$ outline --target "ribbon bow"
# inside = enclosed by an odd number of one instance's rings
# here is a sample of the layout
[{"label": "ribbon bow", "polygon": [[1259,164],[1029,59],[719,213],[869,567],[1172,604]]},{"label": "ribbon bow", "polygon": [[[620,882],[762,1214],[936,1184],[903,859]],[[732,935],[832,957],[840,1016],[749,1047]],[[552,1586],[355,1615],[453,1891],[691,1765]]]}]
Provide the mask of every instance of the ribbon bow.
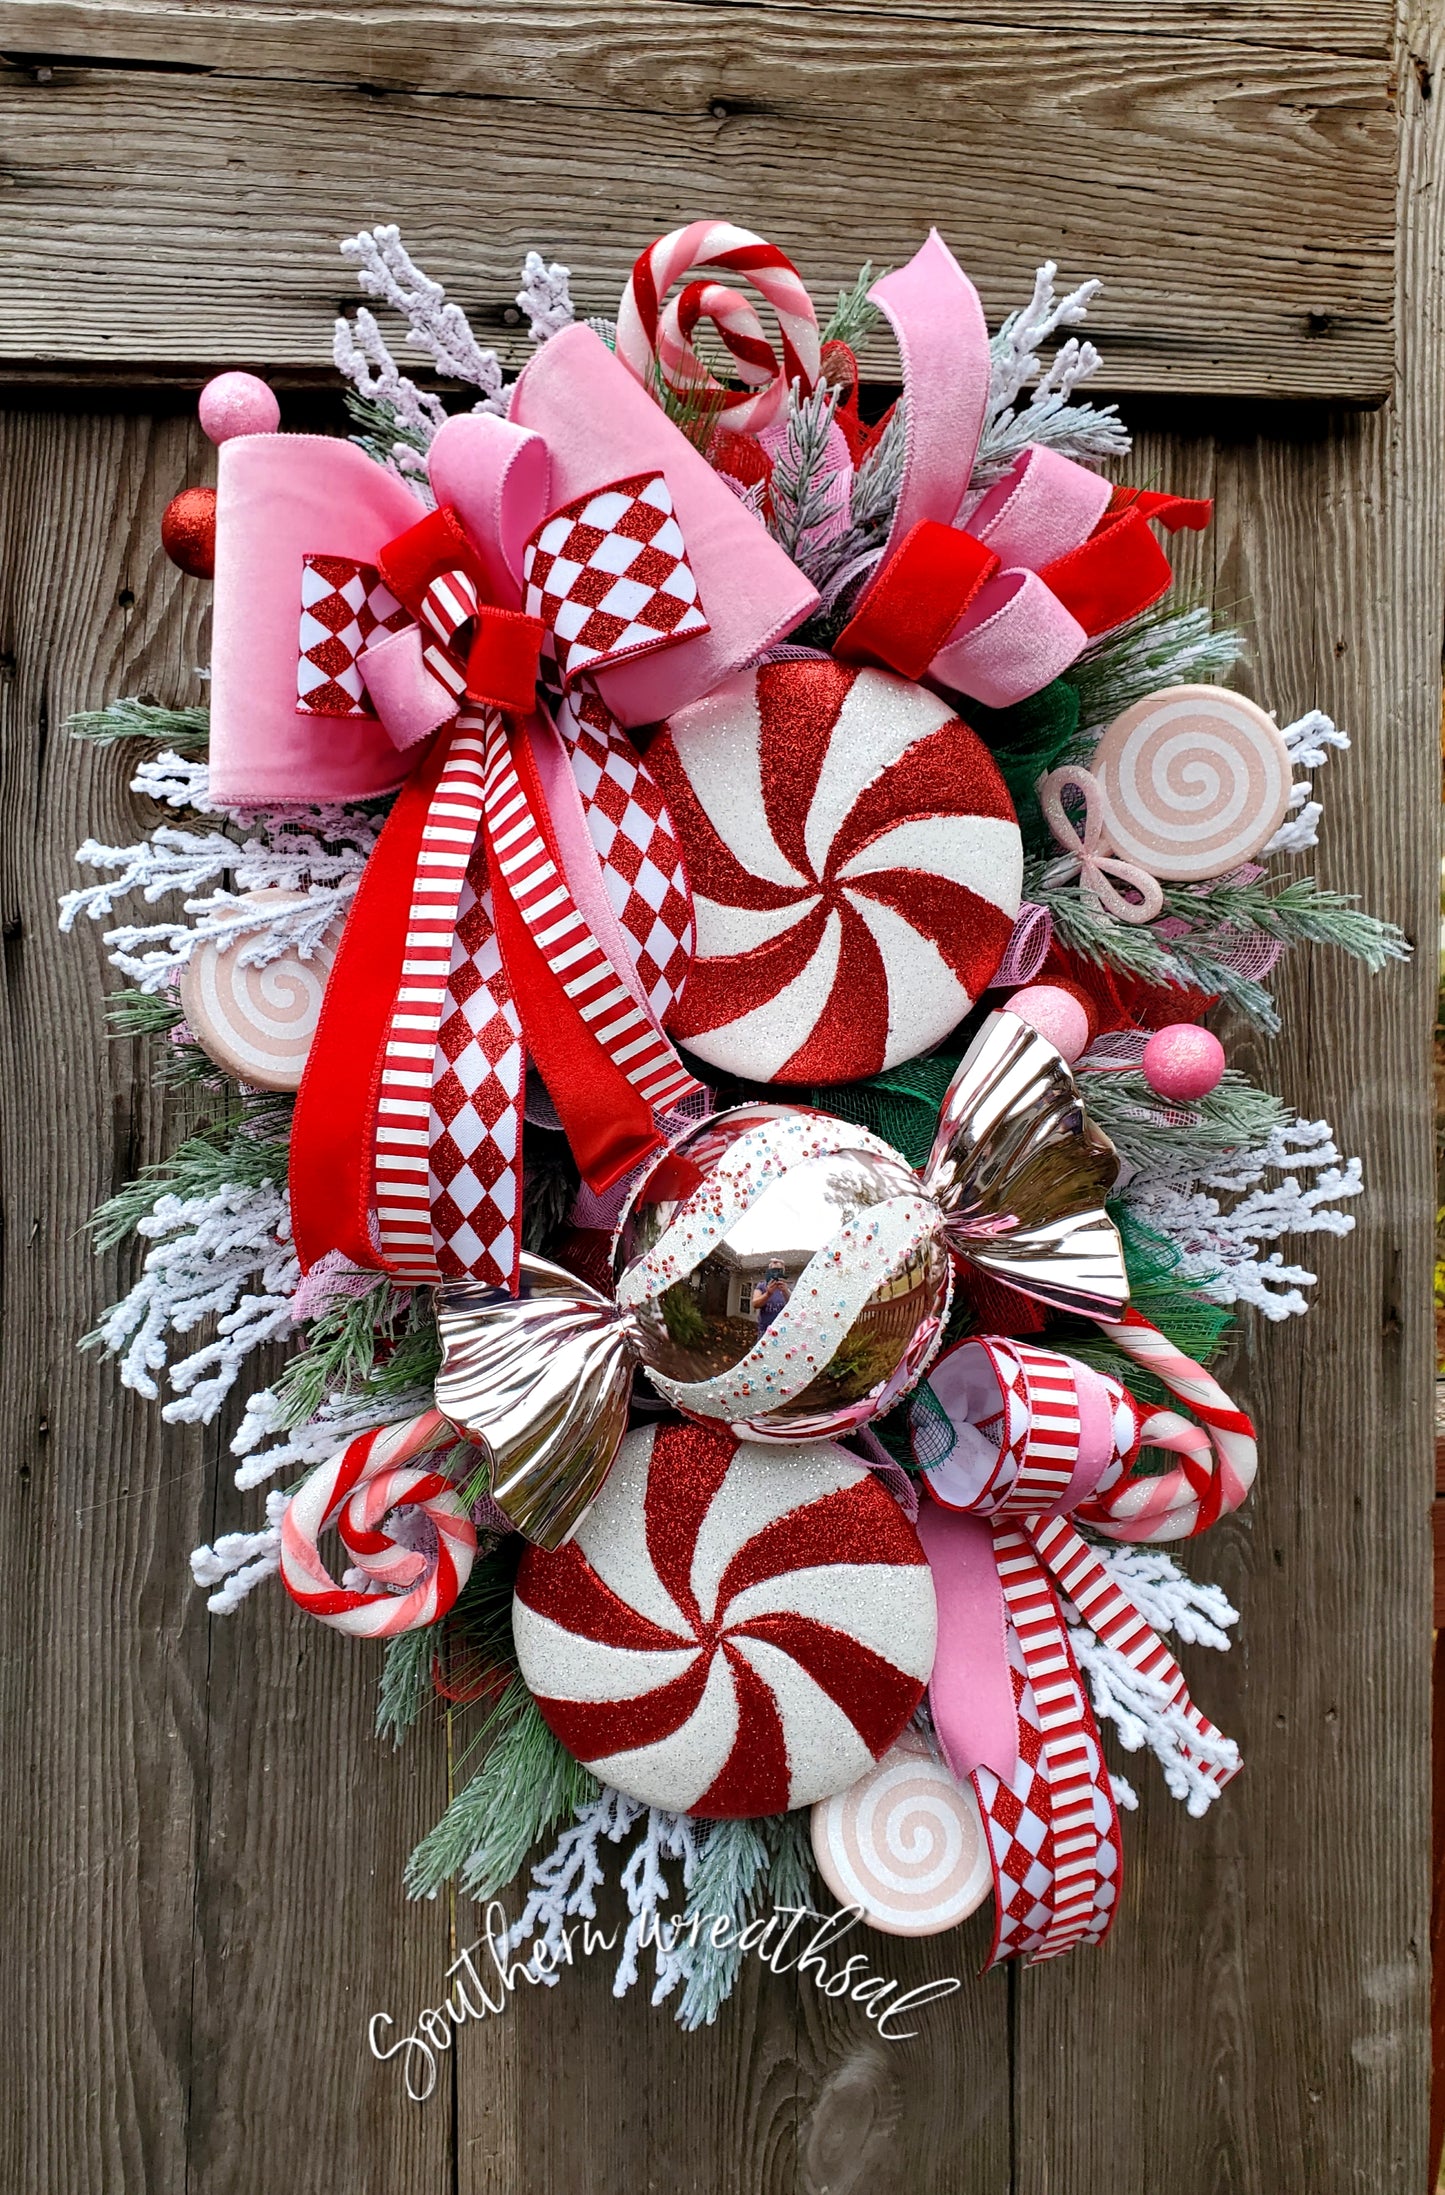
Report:
[{"label": "ribbon bow", "polygon": [[[1141,867],[1107,850],[1099,782],[1092,772],[1079,765],[1065,765],[1041,777],[1036,788],[1042,811],[1056,841],[1065,849],[1065,857],[1056,867],[1060,882],[1077,872],[1083,890],[1094,897],[1113,919],[1134,925],[1152,922],[1163,910],[1163,891],[1157,879]],[[1083,830],[1076,825],[1062,799],[1066,789],[1078,792],[1083,802]],[[1116,890],[1111,877],[1130,887],[1135,897]]]},{"label": "ribbon bow", "polygon": [[667,913],[680,946],[691,920],[676,847],[657,790],[624,733],[701,695],[804,618],[818,600],[808,581],[594,334],[580,325],[555,336],[519,376],[507,421],[475,412],[446,422],[428,452],[434,510],[348,445],[321,438],[251,436],[223,448],[218,496],[217,669],[213,689],[213,788],[223,801],[362,798],[408,777],[359,885],[337,957],[298,1105],[292,1152],[293,1225],[304,1268],[331,1250],[411,1283],[466,1278],[515,1287],[520,1249],[520,1137],[525,1057],[536,1062],[588,1183],[600,1192],[658,1145],[657,1115],[697,1089],[666,1037],[605,890],[576,768],[630,796],[622,831],[655,833],[636,850],[669,877]]},{"label": "ribbon bow", "polygon": [[843,660],[881,663],[910,678],[931,681],[995,707],[1007,707],[1040,690],[1073,662],[1092,638],[1136,615],[1165,593],[1172,574],[1148,524],[1202,529],[1210,514],[1209,502],[1111,487],[1097,475],[1039,444],[1026,447],[1003,479],[965,511],[965,500],[988,410],[990,365],[988,330],[975,289],[935,230],[911,262],[876,283],[868,294],[894,324],[902,360],[907,421],[902,487],[881,562],[834,648]]},{"label": "ribbon bow", "polygon": [[[1051,1958],[1082,1941],[1101,1941],[1117,1908],[1122,1856],[1115,1808],[1093,1711],[1070,1642],[1061,1594],[1104,1644],[1122,1656],[1180,1728],[1181,1750],[1207,1801],[1240,1765],[1234,1749],[1195,1706],[1174,1657],[1070,1521],[1074,1516],[1110,1538],[1161,1540],[1193,1535],[1242,1502],[1254,1475],[1254,1429],[1210,1377],[1132,1309],[1102,1330],[1199,1413],[1203,1426],[1163,1409],[1145,1417],[1119,1383],[1064,1355],[1002,1337],[966,1341],[937,1360],[910,1416],[928,1494],[917,1523],[939,1595],[939,1638],[929,1698],[936,1731],[953,1773],[973,1779],[987,1830],[995,1879],[995,1936],[990,1960]],[[1159,1478],[1140,1475],[1137,1462],[1144,1446],[1183,1450],[1187,1464]],[[933,1438],[941,1416],[951,1445],[940,1459]]]}]

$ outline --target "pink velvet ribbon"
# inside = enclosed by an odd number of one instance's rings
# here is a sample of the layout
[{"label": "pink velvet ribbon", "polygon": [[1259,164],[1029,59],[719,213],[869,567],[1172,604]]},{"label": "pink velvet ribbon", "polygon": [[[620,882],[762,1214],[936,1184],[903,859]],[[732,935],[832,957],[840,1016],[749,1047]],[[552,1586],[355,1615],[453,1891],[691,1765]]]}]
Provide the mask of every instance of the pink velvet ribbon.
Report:
[{"label": "pink velvet ribbon", "polygon": [[[444,424],[427,460],[436,502],[454,511],[472,548],[487,597],[502,610],[522,607],[525,545],[548,515],[613,481],[662,473],[707,617],[704,629],[596,665],[597,690],[624,728],[658,720],[709,690],[806,619],[819,599],[801,571],[594,333],[581,324],[563,330],[535,352],[513,388],[509,419],[469,412]],[[210,784],[214,798],[233,806],[366,799],[400,785],[422,740],[456,713],[456,697],[426,668],[420,627],[378,633],[359,650],[358,664],[377,715],[331,717],[298,712],[296,675],[299,591],[304,557],[324,554],[376,566],[386,547],[427,515],[419,495],[353,445],[330,438],[278,434],[235,437],[219,451]]]},{"label": "pink velvet ribbon", "polygon": [[[905,395],[905,441],[902,486],[882,561],[854,611],[859,638],[867,630],[869,597],[886,586],[890,563],[918,524],[929,521],[965,531],[998,562],[971,594],[932,655],[925,676],[991,707],[1007,707],[1040,690],[1078,657],[1091,633],[1041,574],[1091,540],[1110,506],[1112,489],[1101,477],[1040,444],[1026,447],[1003,478],[967,510],[966,499],[987,412],[990,377],[989,337],[977,291],[934,229],[913,260],[876,283],[868,294],[891,321],[900,349]],[[852,657],[851,625],[837,643],[840,656]]]}]

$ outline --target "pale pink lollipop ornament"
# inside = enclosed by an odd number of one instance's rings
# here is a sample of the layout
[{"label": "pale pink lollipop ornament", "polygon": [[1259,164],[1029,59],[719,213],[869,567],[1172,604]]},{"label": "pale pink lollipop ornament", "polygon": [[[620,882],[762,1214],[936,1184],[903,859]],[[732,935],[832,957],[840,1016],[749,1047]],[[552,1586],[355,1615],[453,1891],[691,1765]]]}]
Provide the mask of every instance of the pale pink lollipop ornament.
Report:
[{"label": "pale pink lollipop ornament", "polygon": [[1088,765],[1098,788],[1105,835],[1114,852],[1157,878],[1189,883],[1219,877],[1261,851],[1283,822],[1290,800],[1292,765],[1284,739],[1275,721],[1253,702],[1224,688],[1200,684],[1175,686],[1151,695],[1127,709],[1110,725]]},{"label": "pale pink lollipop ornament", "polygon": [[917,1733],[909,1730],[851,1789],[815,1804],[811,1817],[812,1846],[821,1877],[842,1905],[860,1907],[869,1926],[884,1933],[906,1936],[933,1935],[954,1927],[983,1902],[992,1884],[992,1868],[980,1811],[971,1786],[958,1784]]},{"label": "pale pink lollipop ornament", "polygon": [[[188,1028],[208,1056],[237,1079],[259,1088],[283,1091],[299,1089],[342,927],[338,919],[307,958],[292,950],[259,966],[242,961],[243,937],[224,947],[209,939],[194,948],[182,974],[178,994]],[[277,911],[304,902],[306,895],[269,888],[242,896],[248,902],[273,904]]]}]

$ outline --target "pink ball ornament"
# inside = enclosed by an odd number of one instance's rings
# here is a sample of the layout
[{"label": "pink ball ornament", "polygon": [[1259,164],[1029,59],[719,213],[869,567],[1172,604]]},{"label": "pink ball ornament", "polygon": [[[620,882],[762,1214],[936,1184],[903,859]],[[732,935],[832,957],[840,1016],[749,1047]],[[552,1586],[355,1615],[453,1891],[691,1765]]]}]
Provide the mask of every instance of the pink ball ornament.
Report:
[{"label": "pink ball ornament", "polygon": [[1142,1071],[1152,1090],[1161,1097],[1190,1102],[1211,1093],[1221,1081],[1227,1061],[1223,1047],[1211,1031],[1196,1024],[1180,1023],[1158,1030],[1147,1040],[1142,1057]]},{"label": "pink ball ornament", "polygon": [[216,444],[247,435],[276,432],[280,423],[280,407],[272,388],[253,374],[230,370],[213,378],[203,387],[198,402],[199,419],[205,433]]},{"label": "pink ball ornament", "polygon": [[1051,1043],[1068,1064],[1074,1064],[1087,1049],[1090,1039],[1089,1017],[1080,1001],[1069,991],[1054,985],[1043,984],[1029,986],[1011,995],[1006,1002],[1006,1010],[1020,1019]]}]

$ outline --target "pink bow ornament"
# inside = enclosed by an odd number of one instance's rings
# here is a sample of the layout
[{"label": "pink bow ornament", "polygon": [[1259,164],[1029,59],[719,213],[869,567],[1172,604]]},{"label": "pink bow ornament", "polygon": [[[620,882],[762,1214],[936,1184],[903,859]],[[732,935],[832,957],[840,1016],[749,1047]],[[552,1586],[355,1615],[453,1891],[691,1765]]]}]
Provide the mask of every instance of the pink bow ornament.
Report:
[{"label": "pink bow ornament", "polygon": [[[1042,811],[1057,843],[1067,852],[1049,871],[1050,881],[1064,881],[1077,874],[1082,889],[1116,920],[1136,926],[1152,922],[1162,911],[1163,895],[1160,883],[1148,871],[1108,850],[1104,824],[1102,792],[1095,775],[1080,765],[1065,765],[1039,778],[1036,789]],[[1082,799],[1083,823],[1081,830],[1067,810],[1063,796],[1068,790],[1077,793]],[[1117,890],[1114,881],[1129,887],[1129,893]]]}]

